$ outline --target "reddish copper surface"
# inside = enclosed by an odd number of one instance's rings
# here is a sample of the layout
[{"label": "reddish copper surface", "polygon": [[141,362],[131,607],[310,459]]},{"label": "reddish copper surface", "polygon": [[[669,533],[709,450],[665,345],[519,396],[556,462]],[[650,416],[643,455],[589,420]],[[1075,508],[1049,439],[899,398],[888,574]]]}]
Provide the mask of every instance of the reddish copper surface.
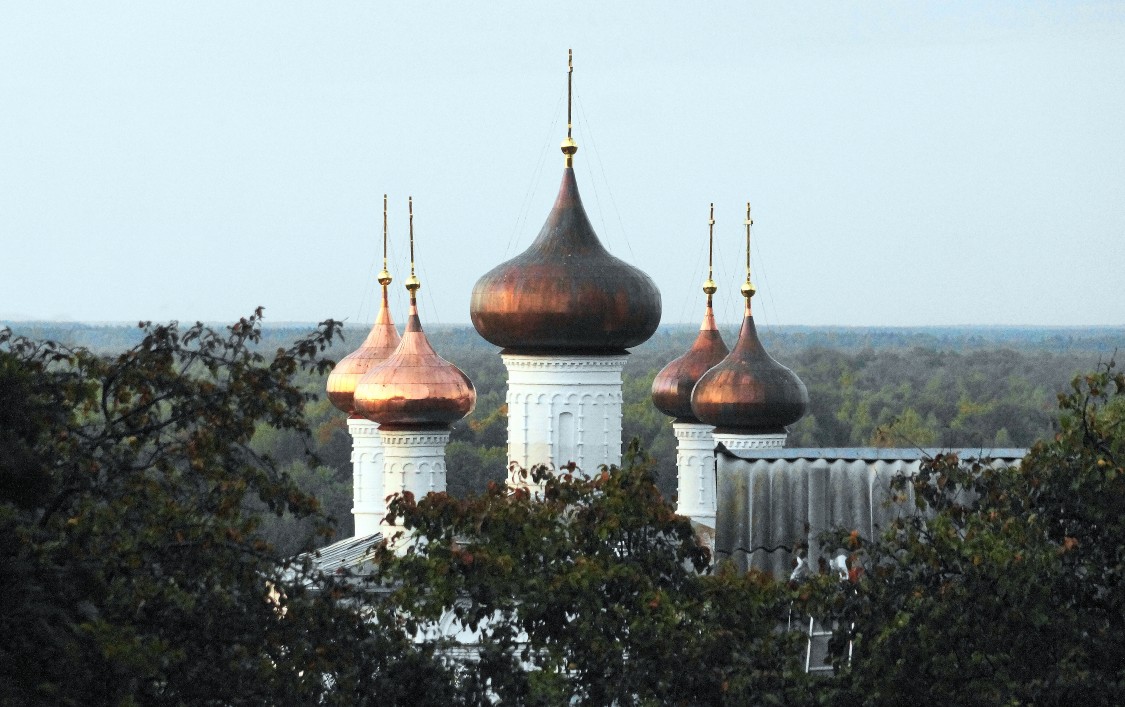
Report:
[{"label": "reddish copper surface", "polygon": [[698,336],[689,351],[665,366],[655,378],[652,387],[653,404],[664,414],[684,422],[698,422],[692,410],[691,403],[692,391],[697,382],[708,370],[722,361],[730,353],[716,326],[712,306],[708,302]]},{"label": "reddish copper surface", "polygon": [[353,398],[356,387],[366,372],[389,358],[399,344],[400,337],[390,315],[386,287],[383,287],[382,303],[375,322],[366,339],[361,346],[338,362],[327,379],[327,395],[334,406],[350,415],[355,413]]},{"label": "reddish copper surface", "polygon": [[469,414],[475,408],[476,394],[473,384],[461,370],[438,355],[431,346],[421,327],[416,301],[412,298],[408,323],[398,348],[384,363],[368,371],[355,389],[355,405],[358,413],[388,429],[422,429],[445,428]]},{"label": "reddish copper surface", "polygon": [[807,411],[808,397],[805,385],[792,371],[774,360],[764,349],[757,334],[752,313],[748,301],[744,322],[734,349],[723,361],[705,373],[695,386],[691,399],[693,412],[700,421],[713,425],[720,431],[731,431],[752,434],[776,433],[800,419]]},{"label": "reddish copper surface", "polygon": [[573,353],[617,353],[646,341],[658,327],[661,311],[660,291],[646,274],[610,254],[600,242],[589,221],[580,198],[573,170],[566,168],[556,202],[537,238],[524,253],[494,268],[479,279],[473,290],[470,307],[471,320],[481,336],[493,344],[513,351]]}]

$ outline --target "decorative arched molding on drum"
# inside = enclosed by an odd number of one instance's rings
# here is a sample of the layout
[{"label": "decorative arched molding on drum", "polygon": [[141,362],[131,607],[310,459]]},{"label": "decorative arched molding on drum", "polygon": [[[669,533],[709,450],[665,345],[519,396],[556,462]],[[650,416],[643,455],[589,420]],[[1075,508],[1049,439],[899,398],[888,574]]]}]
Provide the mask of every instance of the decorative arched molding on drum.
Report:
[{"label": "decorative arched molding on drum", "polygon": [[[506,398],[514,403],[509,407],[508,428],[508,459],[526,470],[543,463],[558,468],[573,460],[584,473],[591,473],[601,466],[619,464],[621,457],[622,371],[626,356],[538,355],[503,352],[502,357],[508,372],[509,389]],[[509,483],[515,487],[526,484],[509,475]],[[532,404],[517,404],[524,399],[534,400]]]}]

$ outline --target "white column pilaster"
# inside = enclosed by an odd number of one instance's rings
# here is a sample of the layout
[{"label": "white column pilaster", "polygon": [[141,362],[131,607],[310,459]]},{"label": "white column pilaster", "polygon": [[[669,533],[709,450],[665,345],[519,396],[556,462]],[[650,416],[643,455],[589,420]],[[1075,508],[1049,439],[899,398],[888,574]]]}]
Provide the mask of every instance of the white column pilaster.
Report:
[{"label": "white column pilaster", "polygon": [[385,509],[382,479],[383,473],[383,447],[377,423],[358,417],[349,417],[347,423],[352,442],[351,460],[353,471],[353,502],[354,536],[361,537],[378,532]]},{"label": "white column pilaster", "polygon": [[713,426],[702,423],[677,422],[673,422],[673,429],[678,441],[677,450],[677,513],[686,516],[707,527],[714,528],[716,515],[716,483]]},{"label": "white column pilaster", "polygon": [[[445,450],[450,434],[448,430],[404,431],[391,431],[380,429],[383,447],[383,480],[382,485],[384,496],[406,491],[411,492],[417,501],[431,492],[444,492],[446,488],[446,469]],[[398,527],[383,522],[379,529],[389,538],[397,531]]]}]

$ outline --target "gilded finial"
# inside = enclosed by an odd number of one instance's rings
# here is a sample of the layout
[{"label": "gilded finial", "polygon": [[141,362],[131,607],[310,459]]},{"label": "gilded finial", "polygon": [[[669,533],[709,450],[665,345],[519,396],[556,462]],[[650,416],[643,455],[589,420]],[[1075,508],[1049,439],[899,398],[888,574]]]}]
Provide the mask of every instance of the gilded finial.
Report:
[{"label": "gilded finial", "polygon": [[740,289],[741,294],[747,299],[747,305],[756,292],[756,288],[752,283],[751,278],[750,255],[750,245],[751,227],[753,223],[751,216],[751,207],[749,202],[747,202],[746,209],[746,218],[744,222],[746,230],[746,280]]},{"label": "gilded finial", "polygon": [[384,194],[383,213],[383,268],[379,273],[377,278],[379,283],[385,290],[392,281],[392,277],[388,269],[387,252],[388,229],[387,220],[388,209],[387,198],[387,194]]},{"label": "gilded finial", "polygon": [[715,222],[714,215],[714,203],[710,203],[709,230],[708,276],[703,285],[703,290],[707,296],[707,301],[709,307],[712,303],[712,296],[717,290],[717,285],[713,279],[713,234]]},{"label": "gilded finial", "polygon": [[409,234],[411,271],[410,275],[405,284],[406,289],[410,292],[412,301],[421,285],[415,274],[414,237],[413,222],[412,195],[408,199],[409,227]]},{"label": "gilded finial", "polygon": [[572,93],[573,55],[572,50],[568,50],[568,99],[567,108],[568,112],[567,123],[567,136],[563,141],[560,148],[565,156],[565,166],[569,168],[573,167],[573,155],[577,152],[578,148],[577,144],[572,137]]}]

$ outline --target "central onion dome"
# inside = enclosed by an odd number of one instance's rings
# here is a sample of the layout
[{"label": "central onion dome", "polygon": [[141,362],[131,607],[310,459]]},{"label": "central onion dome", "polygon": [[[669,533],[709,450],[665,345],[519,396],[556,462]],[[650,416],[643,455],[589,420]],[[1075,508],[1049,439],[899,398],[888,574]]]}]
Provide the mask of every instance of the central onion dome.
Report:
[{"label": "central onion dome", "polygon": [[582,205],[572,165],[577,145],[570,135],[570,105],[568,100],[568,135],[561,145],[567,161],[558,197],[539,235],[525,252],[484,274],[473,288],[470,307],[471,321],[484,339],[511,352],[598,354],[620,353],[647,340],[658,328],[662,302],[656,285],[645,273],[608,253],[598,238]]},{"label": "central onion dome", "polygon": [[369,370],[356,387],[353,401],[357,412],[388,430],[411,430],[444,429],[472,412],[477,401],[474,385],[461,370],[435,353],[422,328],[418,312],[416,294],[421,285],[414,274],[413,253],[413,236],[411,232],[411,275],[405,284],[410,293],[410,309],[407,325],[399,345],[391,356],[380,365]]},{"label": "central onion dome", "polygon": [[525,252],[484,274],[473,288],[470,309],[472,323],[483,338],[502,348],[523,352],[582,353],[620,353],[649,339],[660,322],[661,302],[659,290],[648,275],[608,253],[592,228],[580,198],[573,169],[566,167],[558,197],[538,237]]},{"label": "central onion dome", "polygon": [[702,286],[706,297],[706,309],[699,333],[689,351],[664,367],[655,378],[652,387],[652,400],[657,409],[679,422],[699,423],[692,410],[691,397],[693,388],[704,373],[724,359],[730,353],[716,326],[711,299],[718,287],[712,278],[711,255],[713,251],[714,204],[711,204],[709,262],[707,279]]},{"label": "central onion dome", "polygon": [[772,434],[784,432],[785,426],[797,422],[805,413],[808,406],[808,393],[804,384],[795,373],[772,358],[765,350],[757,334],[750,301],[757,290],[750,281],[749,254],[750,210],[747,204],[747,278],[741,289],[746,302],[744,320],[737,342],[729,355],[700,378],[691,396],[692,411],[699,420],[716,427],[716,432],[731,432],[745,434]]},{"label": "central onion dome", "polygon": [[384,194],[384,243],[383,268],[377,277],[382,289],[382,301],[375,323],[362,345],[337,363],[327,380],[327,395],[333,406],[350,415],[356,415],[353,398],[356,387],[366,372],[389,358],[399,344],[400,337],[390,315],[388,300],[388,287],[393,278],[387,268],[386,246],[387,230],[387,196]]}]

